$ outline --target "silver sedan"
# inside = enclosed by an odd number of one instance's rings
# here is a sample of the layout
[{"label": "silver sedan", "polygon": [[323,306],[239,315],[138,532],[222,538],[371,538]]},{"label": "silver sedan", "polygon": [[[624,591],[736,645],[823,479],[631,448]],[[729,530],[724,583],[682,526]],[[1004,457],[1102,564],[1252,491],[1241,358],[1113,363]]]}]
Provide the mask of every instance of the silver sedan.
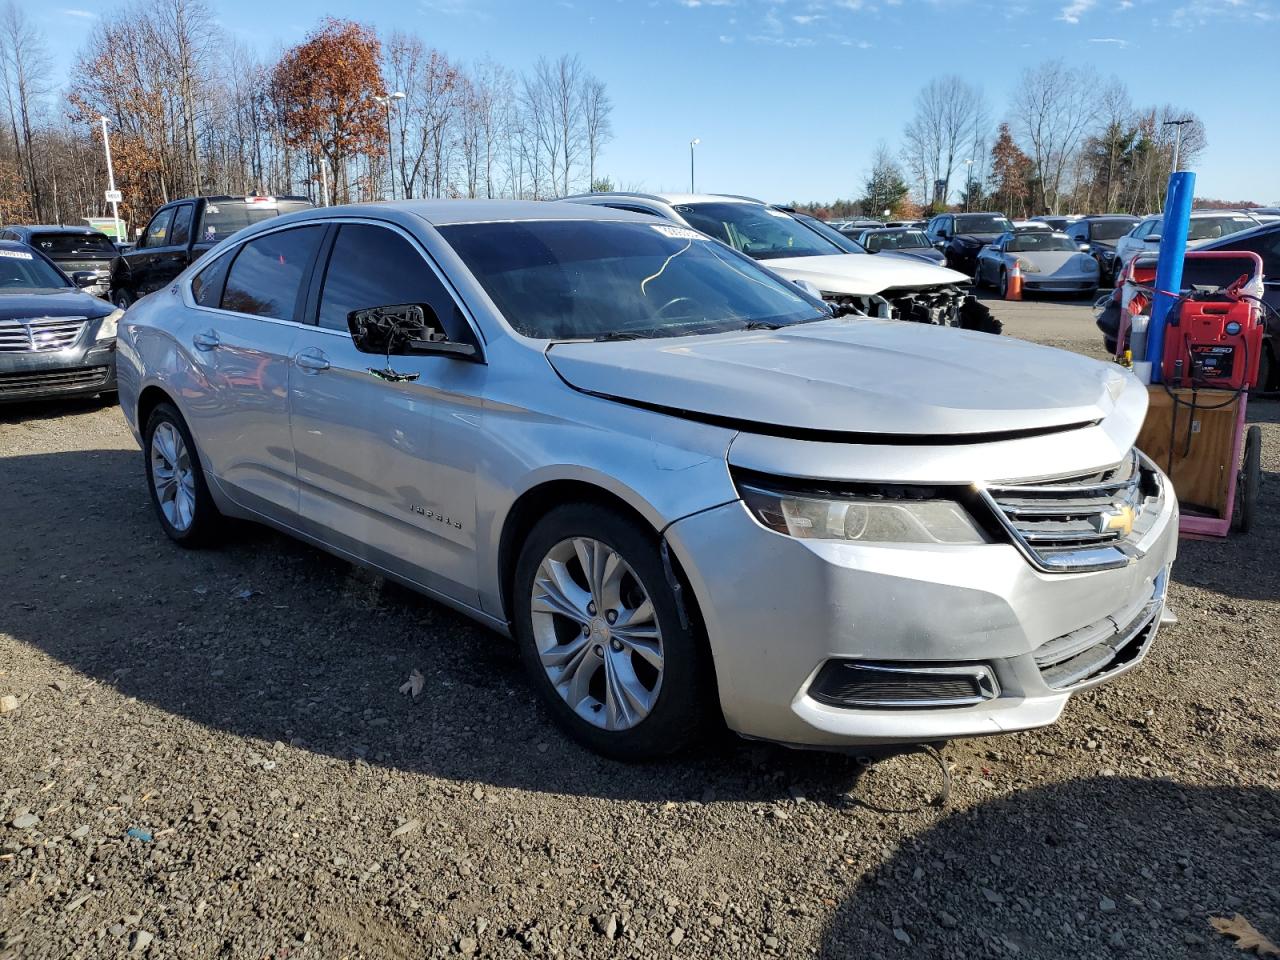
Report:
[{"label": "silver sedan", "polygon": [[1008,279],[1016,266],[1020,270],[1024,292],[1047,292],[1089,295],[1096,291],[1099,283],[1099,269],[1097,261],[1066,235],[1046,229],[1006,233],[978,253],[975,270],[975,282],[978,286],[989,285],[996,287],[1002,297],[1007,294]]},{"label": "silver sedan", "polygon": [[173,283],[133,305],[119,324],[120,405],[141,445],[147,485],[162,529],[182,547],[215,541],[226,515],[260,521],[408,585],[516,640],[538,695],[569,734],[606,755],[632,760],[679,750],[721,721],[747,737],[842,749],[1008,732],[1053,722],[1071,694],[1129,671],[1145,657],[1160,624],[1176,537],[1176,504],[1159,470],[1132,448],[1148,394],[1122,369],[1006,337],[843,315],[762,265],[689,227],[599,206],[495,201],[409,202],[308,210],[252,226],[219,244]]}]

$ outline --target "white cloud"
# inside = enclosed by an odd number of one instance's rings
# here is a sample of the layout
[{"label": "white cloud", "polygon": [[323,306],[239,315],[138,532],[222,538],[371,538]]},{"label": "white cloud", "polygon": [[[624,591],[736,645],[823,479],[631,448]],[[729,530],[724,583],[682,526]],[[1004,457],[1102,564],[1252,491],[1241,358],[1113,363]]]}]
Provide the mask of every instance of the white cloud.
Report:
[{"label": "white cloud", "polygon": [[96,19],[98,15],[88,10],[78,9],[61,9],[59,12],[64,15],[84,19]]},{"label": "white cloud", "polygon": [[734,38],[732,36],[724,35],[720,35],[718,39],[720,43],[725,44],[731,44],[734,42]]},{"label": "white cloud", "polygon": [[1111,37],[1090,37],[1088,42],[1096,44],[1111,45],[1124,48],[1129,46],[1129,41],[1124,39]]},{"label": "white cloud", "polygon": [[810,24],[826,18],[820,14],[801,14],[799,15],[793,15],[791,19],[795,23],[802,26]]},{"label": "white cloud", "polygon": [[1067,6],[1063,7],[1057,19],[1066,23],[1075,24],[1079,23],[1080,17],[1096,5],[1096,0],[1072,0]]}]

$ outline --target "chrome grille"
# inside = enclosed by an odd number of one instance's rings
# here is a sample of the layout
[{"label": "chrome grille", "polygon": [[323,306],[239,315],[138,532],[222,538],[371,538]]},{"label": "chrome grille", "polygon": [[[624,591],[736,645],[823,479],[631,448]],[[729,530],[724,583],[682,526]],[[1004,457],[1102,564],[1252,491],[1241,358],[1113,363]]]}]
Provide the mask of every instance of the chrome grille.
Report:
[{"label": "chrome grille", "polygon": [[58,317],[54,318],[36,318],[20,320],[0,320],[0,352],[45,352],[65,349],[77,342],[85,327],[88,317]]},{"label": "chrome grille", "polygon": [[0,396],[32,392],[35,393],[87,387],[105,383],[109,373],[109,366],[97,366],[88,368],[68,369],[57,369],[45,371],[17,373],[0,373]]},{"label": "chrome grille", "polygon": [[1121,463],[1094,473],[1026,483],[988,485],[982,492],[998,519],[1033,562],[1045,571],[1070,572],[1125,566],[1135,553],[1133,548],[1155,515],[1162,493],[1158,471],[1134,449]]}]

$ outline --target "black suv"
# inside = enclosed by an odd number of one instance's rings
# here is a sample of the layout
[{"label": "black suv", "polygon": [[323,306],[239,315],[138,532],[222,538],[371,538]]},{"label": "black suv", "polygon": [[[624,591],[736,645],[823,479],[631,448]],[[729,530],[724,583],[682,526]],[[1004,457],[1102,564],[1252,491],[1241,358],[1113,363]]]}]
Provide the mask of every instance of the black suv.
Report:
[{"label": "black suv", "polygon": [[126,308],[138,299],[167,285],[191,263],[222,240],[245,227],[265,219],[312,207],[311,202],[302,196],[260,197],[205,196],[177,200],[164,205],[153,215],[134,248],[119,257],[113,267],[110,279],[110,299],[119,307]]},{"label": "black suv", "polygon": [[0,232],[0,239],[22,243],[38,251],[51,260],[86,293],[102,297],[107,297],[112,262],[119,253],[109,237],[88,227],[53,225],[9,226]]},{"label": "black suv", "polygon": [[932,217],[925,229],[925,233],[936,248],[944,252],[947,266],[971,276],[975,274],[977,254],[987,245],[1004,234],[1013,232],[1013,225],[1003,213],[947,213]]},{"label": "black suv", "polygon": [[1099,267],[1099,284],[1108,287],[1114,283],[1118,261],[1116,255],[1116,241],[1129,233],[1140,222],[1138,217],[1126,215],[1101,215],[1082,218],[1069,223],[1063,231],[1095,259]]}]

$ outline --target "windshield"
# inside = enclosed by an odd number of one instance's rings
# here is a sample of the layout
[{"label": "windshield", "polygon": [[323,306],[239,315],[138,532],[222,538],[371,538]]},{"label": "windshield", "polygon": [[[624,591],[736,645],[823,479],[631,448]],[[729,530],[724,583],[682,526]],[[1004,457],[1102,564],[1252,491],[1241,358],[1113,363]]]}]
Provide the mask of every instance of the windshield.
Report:
[{"label": "windshield", "polygon": [[304,200],[250,201],[233,199],[208,202],[205,207],[195,242],[214,243],[252,224],[281,215],[311,208],[311,204]]},{"label": "windshield", "polygon": [[1241,216],[1210,216],[1212,217],[1192,218],[1189,225],[1188,236],[1189,241],[1212,239],[1232,234],[1256,226],[1256,222],[1250,218]]},{"label": "windshield", "polygon": [[865,254],[866,250],[856,241],[842,233],[825,222],[813,217],[798,214],[794,216],[798,221],[807,226],[822,237],[828,239],[843,251],[850,254]]},{"label": "windshield", "polygon": [[927,248],[932,246],[924,233],[914,230],[873,231],[863,235],[863,240],[867,248],[872,251]]},{"label": "windshield", "polygon": [[57,269],[41,258],[29,252],[9,249],[0,249],[0,293],[26,293],[37,290],[64,288],[69,285],[68,281]]},{"label": "windshield", "polygon": [[117,252],[109,238],[101,234],[82,234],[44,233],[33,235],[31,245],[53,259],[78,257],[83,258],[98,259],[114,257]]},{"label": "windshield", "polygon": [[709,202],[676,206],[676,210],[694,227],[755,259],[764,260],[778,258],[832,255],[846,252],[833,242],[811,230],[786,213],[753,203],[721,203]]},{"label": "windshield", "polygon": [[955,217],[955,233],[960,234],[999,234],[1012,231],[1013,227],[1009,220],[1003,216],[987,214],[962,214]]},{"label": "windshield", "polygon": [[1062,251],[1078,251],[1078,244],[1067,237],[1047,232],[1030,232],[1017,235],[1009,239],[1004,247],[1007,252]]},{"label": "windshield", "polygon": [[1090,227],[1090,235],[1093,240],[1102,241],[1111,241],[1128,234],[1133,228],[1137,221],[1115,220],[1105,220],[1103,221],[1095,221]]},{"label": "windshield", "polygon": [[796,287],[764,271],[750,261],[687,228],[675,225],[591,220],[498,222],[451,225],[438,228],[517,332],[538,339],[594,339],[604,337],[671,337],[805,322],[828,318],[828,314]]}]

